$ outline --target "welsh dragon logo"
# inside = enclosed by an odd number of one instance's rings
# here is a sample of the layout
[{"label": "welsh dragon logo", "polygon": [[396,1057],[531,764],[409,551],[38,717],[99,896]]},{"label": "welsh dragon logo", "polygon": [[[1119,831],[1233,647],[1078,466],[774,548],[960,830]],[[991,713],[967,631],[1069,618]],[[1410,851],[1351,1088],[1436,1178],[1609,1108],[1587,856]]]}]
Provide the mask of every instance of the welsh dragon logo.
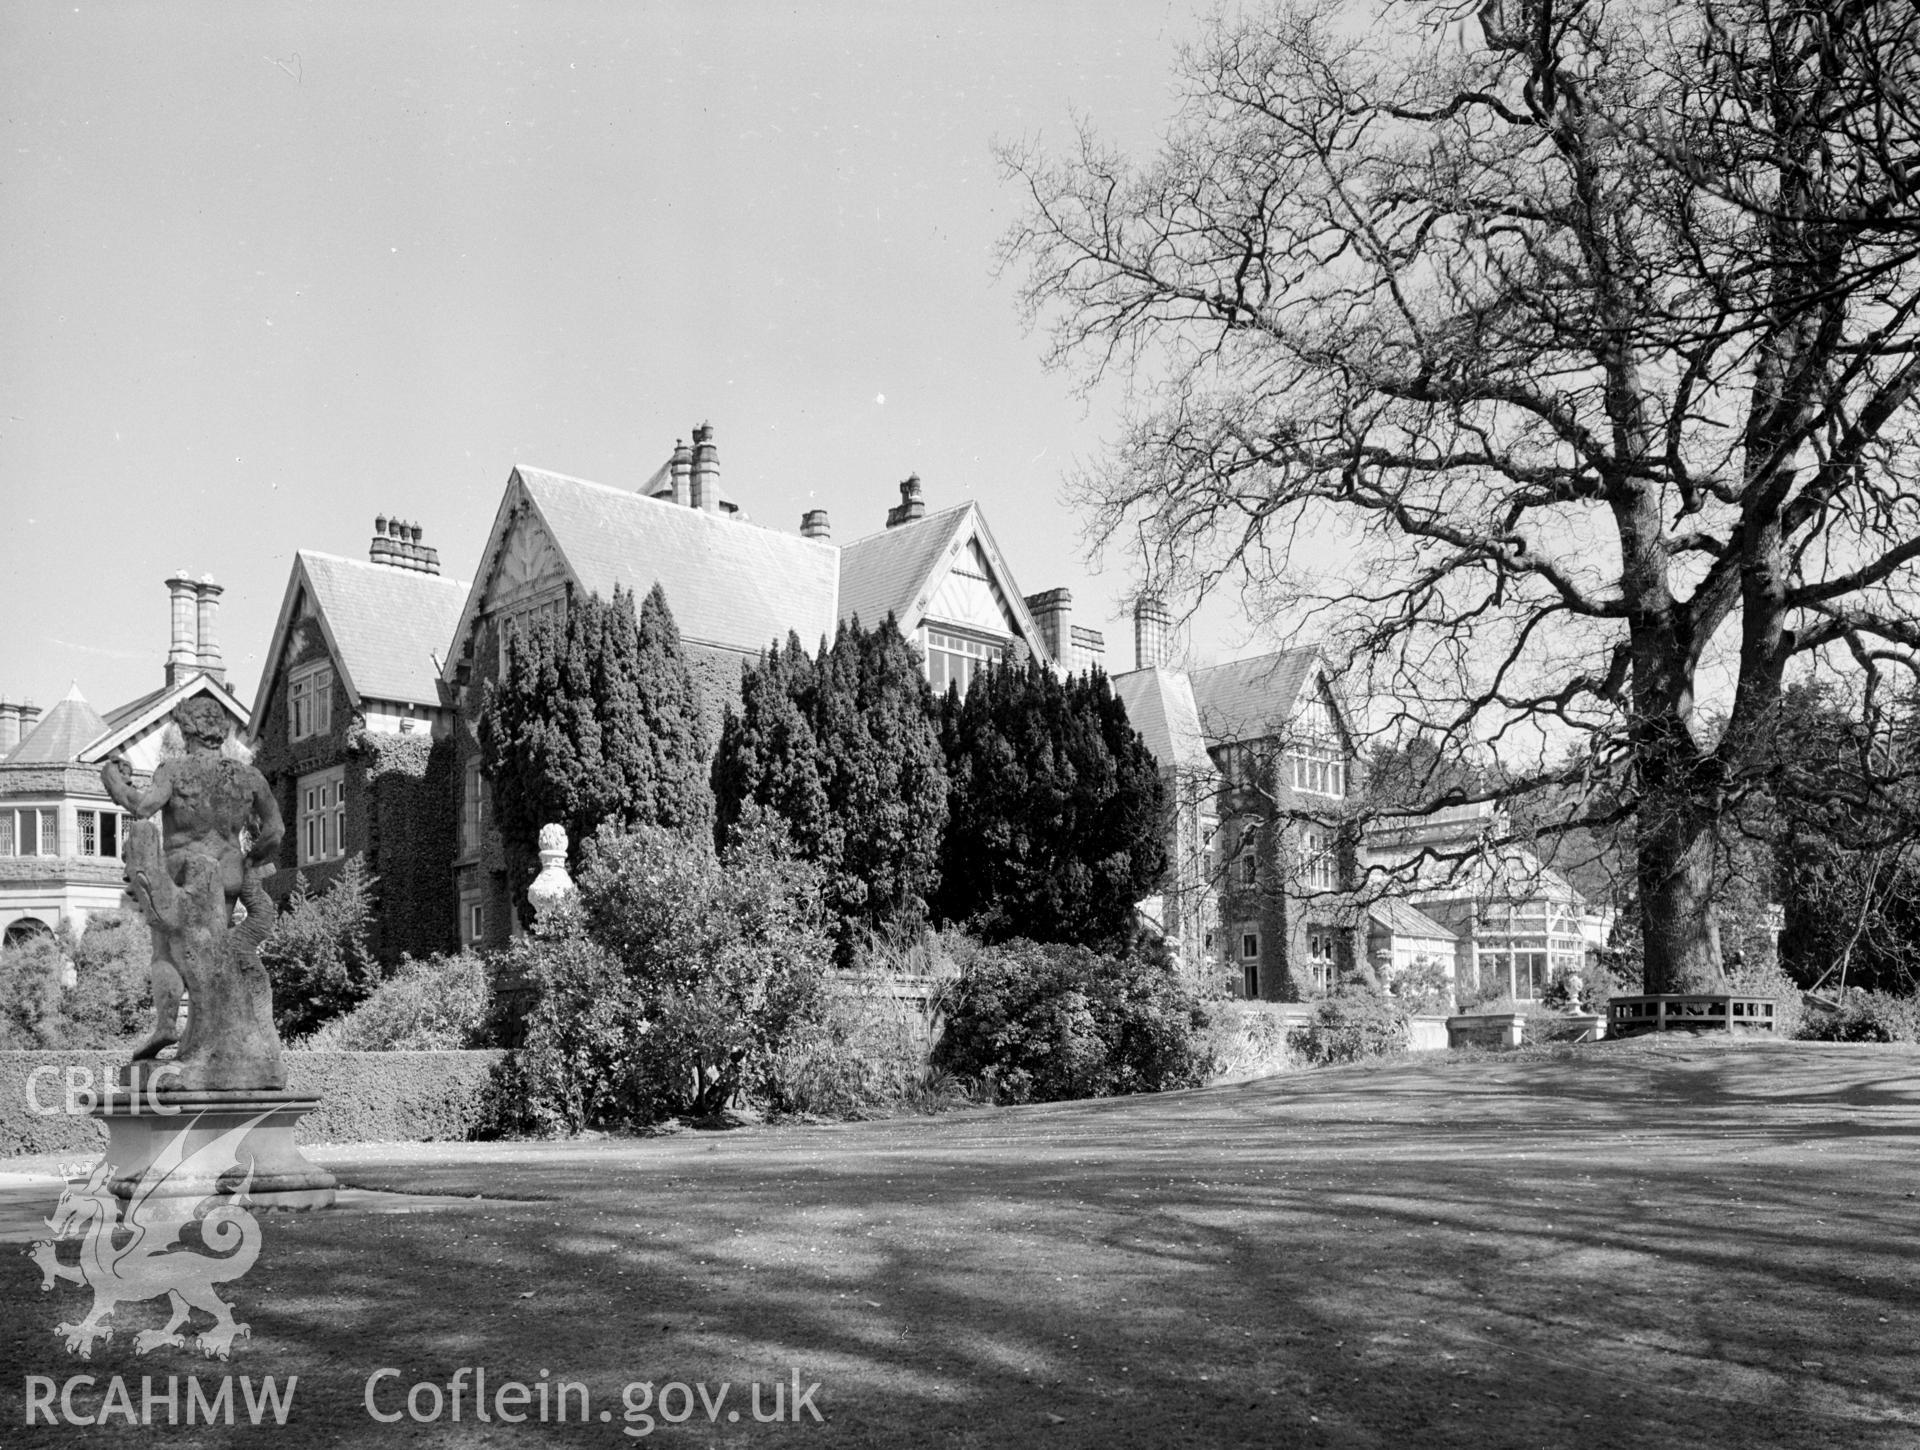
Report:
[{"label": "welsh dragon logo", "polygon": [[[181,1332],[194,1308],[212,1316],[215,1324],[197,1334],[198,1347],[209,1357],[228,1359],[234,1339],[250,1332],[215,1291],[217,1285],[239,1279],[253,1266],[260,1249],[260,1228],[245,1204],[252,1179],[251,1168],[233,1190],[218,1189],[210,1195],[179,1192],[185,1185],[212,1184],[238,1167],[239,1144],[262,1119],[257,1117],[187,1152],[193,1123],[173,1136],[124,1205],[109,1191],[110,1164],[97,1165],[84,1186],[68,1186],[47,1223],[53,1238],[36,1242],[28,1253],[41,1268],[43,1293],[63,1280],[92,1289],[95,1302],[83,1319],[55,1326],[70,1352],[89,1359],[96,1340],[110,1340],[114,1329],[104,1322],[120,1304],[167,1297],[172,1315],[164,1328],[139,1331],[133,1340],[142,1355],[162,1346],[185,1348],[189,1338]],[[79,1239],[78,1261],[71,1267],[58,1259],[59,1242]],[[182,1242],[183,1230],[197,1219],[201,1252]]]}]

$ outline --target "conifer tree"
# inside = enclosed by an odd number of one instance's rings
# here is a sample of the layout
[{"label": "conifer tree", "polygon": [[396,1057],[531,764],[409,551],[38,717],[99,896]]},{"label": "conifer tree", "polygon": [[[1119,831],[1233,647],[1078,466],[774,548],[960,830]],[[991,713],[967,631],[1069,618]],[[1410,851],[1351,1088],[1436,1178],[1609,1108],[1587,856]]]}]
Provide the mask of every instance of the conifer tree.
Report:
[{"label": "conifer tree", "polygon": [[823,866],[844,959],[861,929],[923,915],[937,880],[940,842],[946,814],[946,775],[935,727],[934,704],[918,657],[890,619],[870,632],[855,620],[841,626],[833,643],[810,660],[794,635],[743,673],[741,710],[729,712],[712,772],[722,848],[755,805],[783,819],[797,853]]},{"label": "conifer tree", "polygon": [[624,818],[628,823],[651,823],[682,832],[710,831],[713,823],[713,803],[708,770],[709,740],[679,632],[661,586],[655,583],[639,610],[634,666],[640,710],[650,754],[650,769],[646,788],[636,790]]},{"label": "conifer tree", "polygon": [[712,772],[719,844],[729,844],[747,806],[758,804],[783,819],[796,850],[807,859],[820,860],[829,816],[822,752],[811,721],[818,687],[816,664],[791,631],[784,646],[776,643],[759,663],[743,669],[741,709],[726,714]]},{"label": "conifer tree", "polygon": [[1120,948],[1130,939],[1135,904],[1160,888],[1167,867],[1164,787],[1157,766],[1104,675],[1097,672],[1062,680],[1032,661],[978,676],[965,700],[950,691],[942,710],[941,737],[951,784],[937,913],[945,920],[969,925],[990,940],[1069,941],[1095,947]]},{"label": "conifer tree", "polygon": [[681,642],[663,592],[656,584],[636,614],[631,593],[617,587],[611,604],[594,595],[571,601],[563,622],[540,619],[510,640],[506,672],[488,690],[479,728],[483,768],[491,782],[510,872],[522,886],[531,878],[539,828],[550,821],[564,825],[575,850],[604,822],[702,832],[711,829],[712,807],[705,767],[706,738]]}]

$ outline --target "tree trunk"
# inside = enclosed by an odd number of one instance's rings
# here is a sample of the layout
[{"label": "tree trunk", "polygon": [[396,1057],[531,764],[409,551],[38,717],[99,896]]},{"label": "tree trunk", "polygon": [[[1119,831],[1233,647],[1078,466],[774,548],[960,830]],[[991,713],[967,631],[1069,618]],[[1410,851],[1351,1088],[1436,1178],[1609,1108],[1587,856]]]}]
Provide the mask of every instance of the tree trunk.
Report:
[{"label": "tree trunk", "polygon": [[1643,816],[1638,832],[1637,874],[1644,953],[1644,991],[1650,994],[1717,991],[1725,985],[1712,929],[1714,841],[1710,814],[1689,802],[1661,803]]}]

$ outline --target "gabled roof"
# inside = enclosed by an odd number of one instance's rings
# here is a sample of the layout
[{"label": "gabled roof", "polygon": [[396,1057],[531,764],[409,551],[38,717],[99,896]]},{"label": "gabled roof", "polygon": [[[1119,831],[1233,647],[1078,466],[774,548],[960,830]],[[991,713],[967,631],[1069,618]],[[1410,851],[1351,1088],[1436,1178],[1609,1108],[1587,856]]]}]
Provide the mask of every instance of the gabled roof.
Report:
[{"label": "gabled roof", "polygon": [[254,706],[256,719],[265,708],[301,592],[306,591],[350,698],[357,705],[364,697],[438,707],[438,671],[469,588],[465,581],[307,550],[297,552],[271,641]]},{"label": "gabled roof", "polygon": [[80,752],[79,759],[86,763],[101,761],[170,713],[184,700],[203,693],[213,697],[229,712],[238,728],[246,729],[250,718],[246,706],[227,686],[204,673],[196,673],[174,685],[162,687],[114,709],[105,716],[104,730]]},{"label": "gabled roof", "polygon": [[76,683],[70,690],[5,757],[4,763],[11,765],[68,763],[76,760],[84,748],[106,730],[106,722],[83,697]]},{"label": "gabled roof", "polygon": [[840,549],[839,578],[839,617],[845,620],[856,616],[868,628],[892,614],[905,634],[913,628],[936,570],[944,563],[953,544],[972,521],[974,506],[965,502],[845,544]]},{"label": "gabled roof", "polygon": [[970,538],[977,542],[1013,620],[1015,632],[1041,657],[1048,657],[1045,642],[977,505],[969,501],[849,542],[839,549],[839,619],[857,618],[869,628],[892,614],[901,632],[909,637],[920,626],[927,602],[961,546]]},{"label": "gabled roof", "polygon": [[[656,582],[662,585],[682,639],[694,643],[758,654],[794,631],[809,648],[833,634],[836,617],[838,552],[831,543],[778,532],[723,513],[695,509],[629,491],[519,465],[512,472],[482,558],[497,561],[518,507],[528,506],[553,540],[577,588],[609,599],[616,584],[644,596]],[[451,640],[464,640],[484,602],[495,562],[488,562],[469,592]]]},{"label": "gabled roof", "polygon": [[1263,738],[1279,734],[1293,713],[1303,686],[1316,674],[1320,656],[1314,647],[1300,647],[1191,671],[1192,691],[1208,738],[1215,742]]},{"label": "gabled roof", "polygon": [[1189,677],[1180,672],[1163,669],[1143,669],[1111,677],[1111,686],[1126,708],[1130,723],[1141,735],[1162,769],[1212,771],[1212,765]]},{"label": "gabled roof", "polygon": [[1408,903],[1397,898],[1385,898],[1370,905],[1368,909],[1371,919],[1396,936],[1453,941],[1458,939],[1456,933],[1424,914]]}]

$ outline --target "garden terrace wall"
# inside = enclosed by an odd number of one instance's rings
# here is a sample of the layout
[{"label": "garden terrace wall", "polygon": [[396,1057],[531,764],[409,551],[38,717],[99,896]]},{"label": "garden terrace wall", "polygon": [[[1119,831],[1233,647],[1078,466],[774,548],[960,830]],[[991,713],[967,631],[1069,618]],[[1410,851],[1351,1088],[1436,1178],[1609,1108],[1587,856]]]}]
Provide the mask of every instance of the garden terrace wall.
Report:
[{"label": "garden terrace wall", "polygon": [[[503,1055],[498,1049],[450,1052],[290,1052],[285,1055],[289,1091],[320,1096],[321,1106],[301,1122],[296,1137],[301,1143],[463,1140],[472,1136],[482,1121],[493,1068]],[[125,1061],[124,1051],[0,1051],[0,1157],[45,1153],[95,1154],[105,1143],[104,1130],[88,1115],[68,1115],[62,1106],[67,1069],[84,1069],[89,1083],[108,1081]],[[34,1113],[26,1095],[30,1076],[39,1068],[58,1069],[39,1076],[36,1091],[41,1105],[59,1108],[52,1117]]]}]

